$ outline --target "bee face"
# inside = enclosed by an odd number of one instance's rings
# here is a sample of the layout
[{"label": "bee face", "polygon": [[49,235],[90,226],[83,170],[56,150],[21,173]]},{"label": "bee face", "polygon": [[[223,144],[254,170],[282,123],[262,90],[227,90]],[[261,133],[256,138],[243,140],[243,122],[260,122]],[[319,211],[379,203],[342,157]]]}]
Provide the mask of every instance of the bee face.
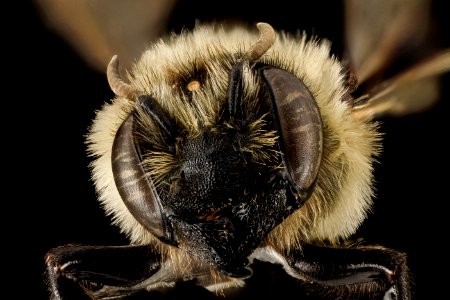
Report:
[{"label": "bee face", "polygon": [[[223,272],[232,275],[244,274],[248,257],[257,246],[269,241],[283,250],[293,243],[322,235],[331,240],[351,234],[369,206],[371,153],[375,147],[376,135],[374,128],[363,122],[357,122],[349,117],[349,107],[340,99],[345,95],[340,66],[328,57],[329,45],[296,38],[296,46],[286,56],[286,45],[295,42],[289,37],[283,37],[261,50],[261,42],[264,38],[252,32],[238,30],[226,32],[205,26],[176,39],[161,43],[146,52],[129,75],[129,83],[113,84],[113,88],[120,96],[98,113],[89,137],[91,152],[99,157],[93,164],[97,187],[106,210],[113,214],[118,225],[136,242],[174,245],[179,249],[206,260]],[[349,159],[340,147],[351,147],[351,155],[367,163],[352,183],[347,173],[353,171]],[[361,194],[341,195],[342,186],[356,186]],[[109,138],[112,151],[99,155],[100,143]],[[350,216],[324,231],[322,227],[344,213]],[[354,202],[350,209],[340,211],[340,204],[334,201]],[[104,168],[103,159],[112,157],[112,168]],[[123,120],[103,126],[103,119]],[[278,230],[285,232],[280,239],[272,239]],[[188,49],[189,56],[181,55]],[[365,139],[356,141],[357,135]],[[348,134],[346,126],[353,130]]]},{"label": "bee face", "polygon": [[[159,177],[156,190],[161,203],[162,211],[161,215],[166,231],[160,238],[218,266],[222,272],[236,276],[243,274],[248,263],[247,258],[252,251],[287,212],[280,212],[266,202],[285,203],[291,195],[286,191],[286,184],[282,184],[278,166],[281,162],[275,139],[274,126],[265,113],[231,123],[220,117],[218,123],[211,126],[203,126],[199,133],[192,135],[185,129],[178,128],[174,132],[175,136],[166,135],[164,141],[168,151],[155,157],[171,156],[170,165],[157,167],[167,169],[167,173]],[[154,158],[159,146],[150,141],[137,139],[138,151],[142,155],[146,173],[150,174],[154,173]],[[143,122],[136,122],[134,137],[144,137],[146,129],[142,127]],[[260,138],[258,154],[252,153],[255,138]],[[268,157],[265,165],[258,161],[258,155]],[[150,113],[139,112],[139,117],[152,118]],[[275,213],[281,215],[277,218],[267,218]],[[143,103],[153,100],[145,99]]]}]

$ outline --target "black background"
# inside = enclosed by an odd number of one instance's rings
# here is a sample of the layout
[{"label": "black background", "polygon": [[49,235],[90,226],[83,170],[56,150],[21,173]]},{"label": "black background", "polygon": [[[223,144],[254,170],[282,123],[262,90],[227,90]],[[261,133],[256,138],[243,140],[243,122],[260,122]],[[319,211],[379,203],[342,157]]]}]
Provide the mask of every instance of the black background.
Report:
[{"label": "black background", "polygon": [[[5,56],[8,80],[3,83],[6,92],[2,98],[7,107],[3,112],[5,126],[3,133],[7,154],[5,164],[11,167],[4,188],[14,192],[2,196],[7,205],[3,212],[4,232],[5,263],[12,267],[8,277],[11,282],[6,287],[26,299],[47,299],[44,281],[44,256],[47,250],[56,246],[69,243],[108,245],[126,244],[127,240],[109,222],[95,199],[95,194],[89,175],[84,137],[96,110],[113,96],[103,75],[90,69],[74,50],[57,35],[45,27],[31,2],[20,9],[15,21],[5,26],[7,38],[12,39],[4,48],[13,52]],[[442,99],[435,107],[421,114],[398,119],[385,118],[381,129],[385,134],[384,149],[375,171],[377,195],[373,211],[356,235],[365,237],[367,241],[377,243],[407,252],[414,280],[417,299],[428,299],[445,293],[446,287],[440,279],[439,271],[447,272],[446,248],[448,225],[446,206],[448,199],[448,152],[447,148],[450,90],[450,77],[445,75]],[[339,1],[310,1],[294,5],[292,1],[276,1],[267,6],[246,4],[242,1],[210,2],[206,5],[196,1],[182,1],[175,8],[167,28],[178,32],[183,25],[190,28],[196,20],[214,20],[231,19],[268,22],[275,28],[293,32],[299,29],[331,39],[336,55],[342,53],[342,8]],[[441,30],[441,44],[450,46],[449,21],[442,2],[435,2],[435,20]],[[252,283],[257,287],[252,293],[271,290],[274,295],[282,286]]]}]

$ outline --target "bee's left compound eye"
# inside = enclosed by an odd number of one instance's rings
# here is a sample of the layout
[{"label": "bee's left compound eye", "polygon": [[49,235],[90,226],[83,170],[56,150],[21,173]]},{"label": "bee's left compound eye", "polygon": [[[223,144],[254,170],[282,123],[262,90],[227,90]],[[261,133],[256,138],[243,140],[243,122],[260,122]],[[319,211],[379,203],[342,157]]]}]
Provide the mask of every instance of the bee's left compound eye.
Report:
[{"label": "bee's left compound eye", "polygon": [[280,147],[283,153],[283,159],[287,172],[287,178],[295,189],[299,197],[299,202],[303,202],[307,200],[311,194],[318,174],[321,162],[323,145],[323,132],[321,116],[316,102],[314,97],[304,83],[292,74],[282,69],[272,67],[268,67],[261,71],[271,93],[271,95],[275,117],[278,122],[278,129],[280,137],[279,141]]}]

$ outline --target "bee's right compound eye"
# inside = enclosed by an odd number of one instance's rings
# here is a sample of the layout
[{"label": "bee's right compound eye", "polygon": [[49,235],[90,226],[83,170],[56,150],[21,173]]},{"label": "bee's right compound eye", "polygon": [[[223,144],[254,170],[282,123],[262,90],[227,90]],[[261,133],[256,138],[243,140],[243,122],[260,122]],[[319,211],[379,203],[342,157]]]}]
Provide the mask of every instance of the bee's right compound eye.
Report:
[{"label": "bee's right compound eye", "polygon": [[118,129],[112,148],[112,169],[116,185],[120,195],[128,209],[139,222],[156,237],[165,239],[169,239],[167,228],[162,209],[161,201],[154,185],[150,177],[145,174],[134,140],[133,131],[134,114],[131,113]]}]

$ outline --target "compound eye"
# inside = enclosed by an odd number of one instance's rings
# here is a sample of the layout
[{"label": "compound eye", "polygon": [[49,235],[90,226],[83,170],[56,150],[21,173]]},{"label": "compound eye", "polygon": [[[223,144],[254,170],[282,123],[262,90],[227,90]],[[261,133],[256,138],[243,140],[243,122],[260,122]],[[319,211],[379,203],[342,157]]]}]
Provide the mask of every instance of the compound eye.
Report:
[{"label": "compound eye", "polygon": [[315,184],[319,170],[321,162],[323,147],[323,130],[320,112],[314,97],[304,83],[292,74],[284,70],[273,67],[268,67],[261,71],[264,78],[270,91],[275,117],[278,121],[279,145],[283,154],[282,158],[287,171],[287,178],[296,190],[300,198],[300,202],[307,200],[311,194]]},{"label": "compound eye", "polygon": [[159,238],[168,239],[167,227],[163,217],[161,201],[150,177],[146,175],[142,165],[141,159],[136,148],[133,132],[134,114],[132,112],[122,124],[118,130],[115,137],[112,150],[112,169],[116,186],[122,199],[130,212],[136,219],[141,224],[154,235]]}]

